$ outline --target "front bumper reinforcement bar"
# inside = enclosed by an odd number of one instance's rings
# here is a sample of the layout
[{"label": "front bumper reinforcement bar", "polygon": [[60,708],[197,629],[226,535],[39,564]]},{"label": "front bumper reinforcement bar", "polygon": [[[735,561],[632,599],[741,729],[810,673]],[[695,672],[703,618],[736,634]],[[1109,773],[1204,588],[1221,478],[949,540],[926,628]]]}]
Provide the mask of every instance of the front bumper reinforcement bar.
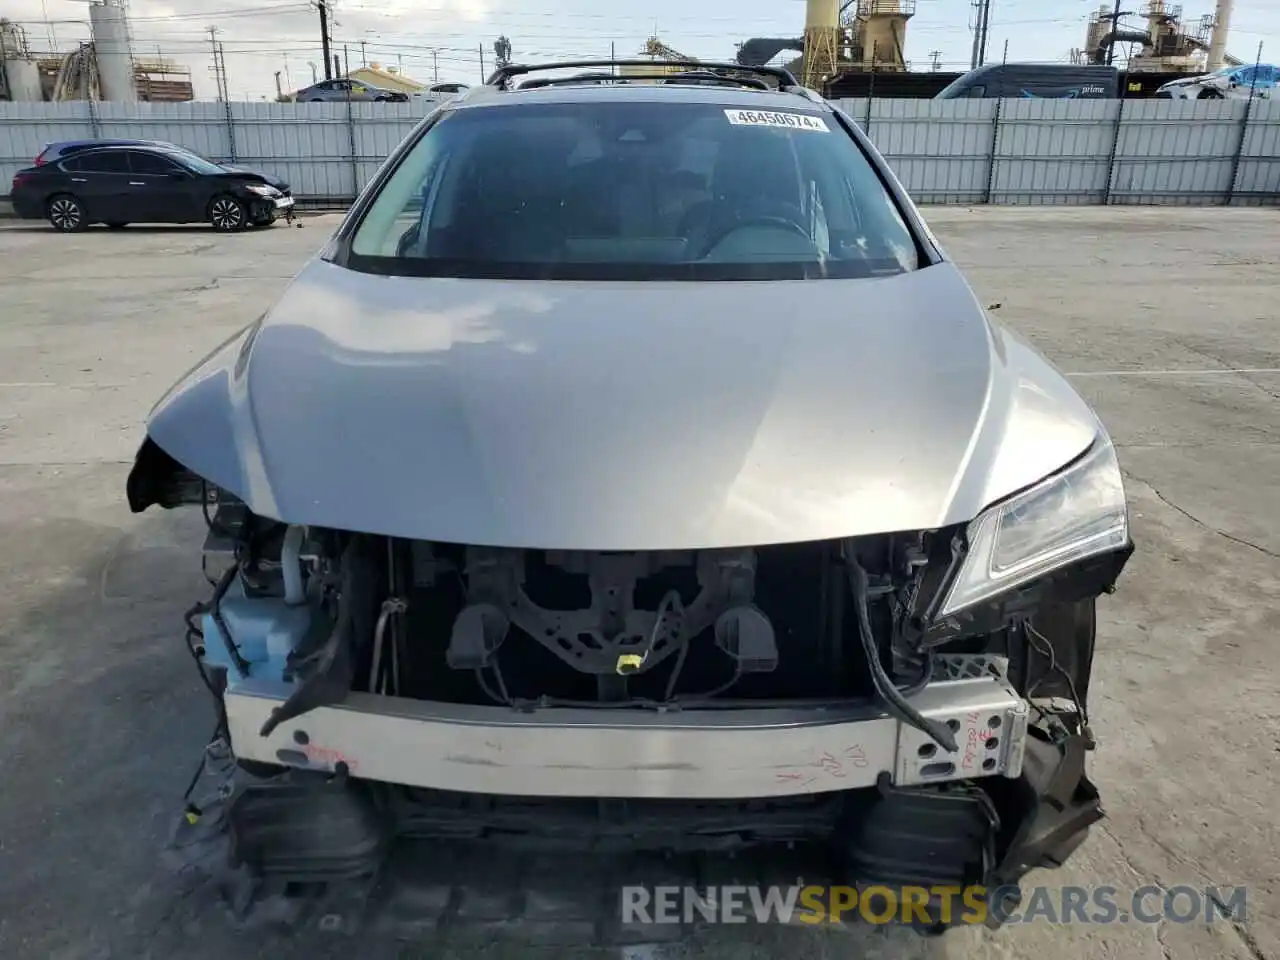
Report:
[{"label": "front bumper reinforcement bar", "polygon": [[512,796],[743,799],[813,794],[874,786],[881,771],[889,773],[894,786],[906,787],[993,776],[1020,777],[1027,736],[1028,706],[1007,683],[1007,662],[998,657],[958,655],[937,657],[935,680],[909,700],[925,716],[949,724],[957,739],[958,751],[949,755],[920,730],[902,724],[875,706],[652,711],[547,708],[525,713],[510,708],[457,705],[353,693],[340,705],[321,707],[281,724],[266,738],[258,733],[272,711],[289,697],[292,685],[250,679],[230,684],[224,696],[233,750],[238,758],[304,769],[345,772],[353,777],[417,787]]}]

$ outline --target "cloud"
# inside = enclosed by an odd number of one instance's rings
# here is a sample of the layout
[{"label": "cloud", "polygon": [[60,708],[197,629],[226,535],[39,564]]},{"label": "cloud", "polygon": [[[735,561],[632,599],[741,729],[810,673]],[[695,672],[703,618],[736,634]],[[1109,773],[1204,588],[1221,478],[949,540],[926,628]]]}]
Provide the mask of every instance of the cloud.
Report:
[{"label": "cloud", "polygon": [[[437,20],[450,18],[469,23],[483,23],[489,21],[495,12],[495,5],[489,0],[444,0],[432,6],[432,17]],[[421,4],[413,0],[384,0],[377,4],[377,15],[381,18],[412,17],[416,12],[421,10]],[[337,0],[337,11],[342,12],[341,0]]]}]

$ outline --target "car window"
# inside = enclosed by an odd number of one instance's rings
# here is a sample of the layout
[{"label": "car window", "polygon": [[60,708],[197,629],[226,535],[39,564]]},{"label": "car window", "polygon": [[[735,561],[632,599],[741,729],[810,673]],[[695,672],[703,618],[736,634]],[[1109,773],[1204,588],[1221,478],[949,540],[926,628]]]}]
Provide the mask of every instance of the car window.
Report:
[{"label": "car window", "polygon": [[173,162],[163,157],[153,154],[131,151],[128,155],[130,168],[133,173],[153,175],[163,175],[173,173],[178,169]]},{"label": "car window", "polygon": [[101,150],[83,153],[79,153],[63,163],[64,169],[82,172],[107,173],[129,173],[126,157],[123,151],[115,150]]},{"label": "car window", "polygon": [[700,103],[606,101],[471,108],[446,112],[420,139],[381,188],[352,234],[346,263],[356,269],[412,275],[518,277],[553,279],[758,279],[871,275],[902,272],[917,267],[917,245],[874,167],[832,114],[798,106],[769,111]]},{"label": "car window", "polygon": [[986,94],[986,87],[983,83],[969,88],[966,94],[966,97],[971,98],[983,98]]}]

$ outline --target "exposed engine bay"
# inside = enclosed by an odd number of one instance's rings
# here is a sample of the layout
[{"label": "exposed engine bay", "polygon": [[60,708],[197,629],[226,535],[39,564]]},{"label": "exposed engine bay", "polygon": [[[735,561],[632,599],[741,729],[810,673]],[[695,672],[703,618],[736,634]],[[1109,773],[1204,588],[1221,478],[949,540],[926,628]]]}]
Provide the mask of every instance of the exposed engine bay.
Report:
[{"label": "exposed engine bay", "polygon": [[249,890],[298,891],[297,883],[347,883],[391,870],[405,844],[481,843],[511,851],[696,855],[777,845],[812,852],[829,882],[999,885],[1066,858],[1103,812],[1083,767],[1092,742],[1086,702],[1093,647],[1094,598],[1113,583],[1128,553],[1094,558],[960,616],[937,618],[932,612],[963,550],[962,529],[753,548],[663,553],[525,551],[427,542],[290,526],[255,516],[239,500],[198,481],[184,495],[200,502],[209,528],[203,558],[213,595],[188,613],[188,644],[215,699],[219,723],[205,761],[222,757],[225,776],[212,809],[189,794],[188,820],[223,830]]}]

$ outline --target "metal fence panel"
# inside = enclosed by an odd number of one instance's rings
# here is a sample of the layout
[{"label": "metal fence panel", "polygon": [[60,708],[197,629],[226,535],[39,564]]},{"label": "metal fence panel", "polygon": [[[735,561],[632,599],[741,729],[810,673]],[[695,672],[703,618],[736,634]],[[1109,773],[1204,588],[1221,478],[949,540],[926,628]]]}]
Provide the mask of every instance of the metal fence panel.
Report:
[{"label": "metal fence panel", "polygon": [[354,195],[347,105],[340,103],[245,103],[232,105],[231,115],[236,135],[237,163],[257,168],[288,181],[297,197],[324,201],[340,201]]},{"label": "metal fence panel", "polygon": [[1254,101],[1241,149],[1241,158],[1235,184],[1234,196],[1235,202],[1252,203],[1275,202],[1280,195],[1280,100]]},{"label": "metal fence panel", "polygon": [[[836,104],[869,134],[912,196],[920,203],[1280,203],[1280,101],[1211,101],[971,100],[852,99]],[[301,201],[348,203],[376,172],[387,156],[436,107],[436,99],[417,98],[409,103],[0,103],[0,191],[50,141],[95,137],[122,137],[173,141],[210,158],[254,167],[287,180]]]},{"label": "metal fence panel", "polygon": [[210,102],[172,103],[126,103],[102,102],[93,104],[98,126],[97,134],[85,134],[108,138],[158,140],[178,144],[202,156],[213,158],[229,158],[231,138],[227,122],[226,104]]},{"label": "metal fence panel", "polygon": [[1112,196],[1116,202],[1151,204],[1186,203],[1222,203],[1228,197],[1235,154],[1239,147],[1246,103],[1239,101],[1216,100],[1192,101],[1136,100],[1127,104],[1118,144]]},{"label": "metal fence panel", "polygon": [[995,138],[996,146],[989,201],[999,203],[1103,203],[1107,189],[1119,101],[1095,100],[1007,100],[1002,103]]},{"label": "metal fence panel", "polygon": [[918,203],[964,203],[983,202],[991,161],[992,125],[997,103],[992,100],[952,100],[948,101],[889,99],[885,100],[843,100],[840,107],[863,128],[877,148],[886,158],[909,193]]},{"label": "metal fence panel", "polygon": [[7,194],[14,172],[30,165],[46,143],[95,136],[87,102],[32,103],[0,103],[0,188]]}]

